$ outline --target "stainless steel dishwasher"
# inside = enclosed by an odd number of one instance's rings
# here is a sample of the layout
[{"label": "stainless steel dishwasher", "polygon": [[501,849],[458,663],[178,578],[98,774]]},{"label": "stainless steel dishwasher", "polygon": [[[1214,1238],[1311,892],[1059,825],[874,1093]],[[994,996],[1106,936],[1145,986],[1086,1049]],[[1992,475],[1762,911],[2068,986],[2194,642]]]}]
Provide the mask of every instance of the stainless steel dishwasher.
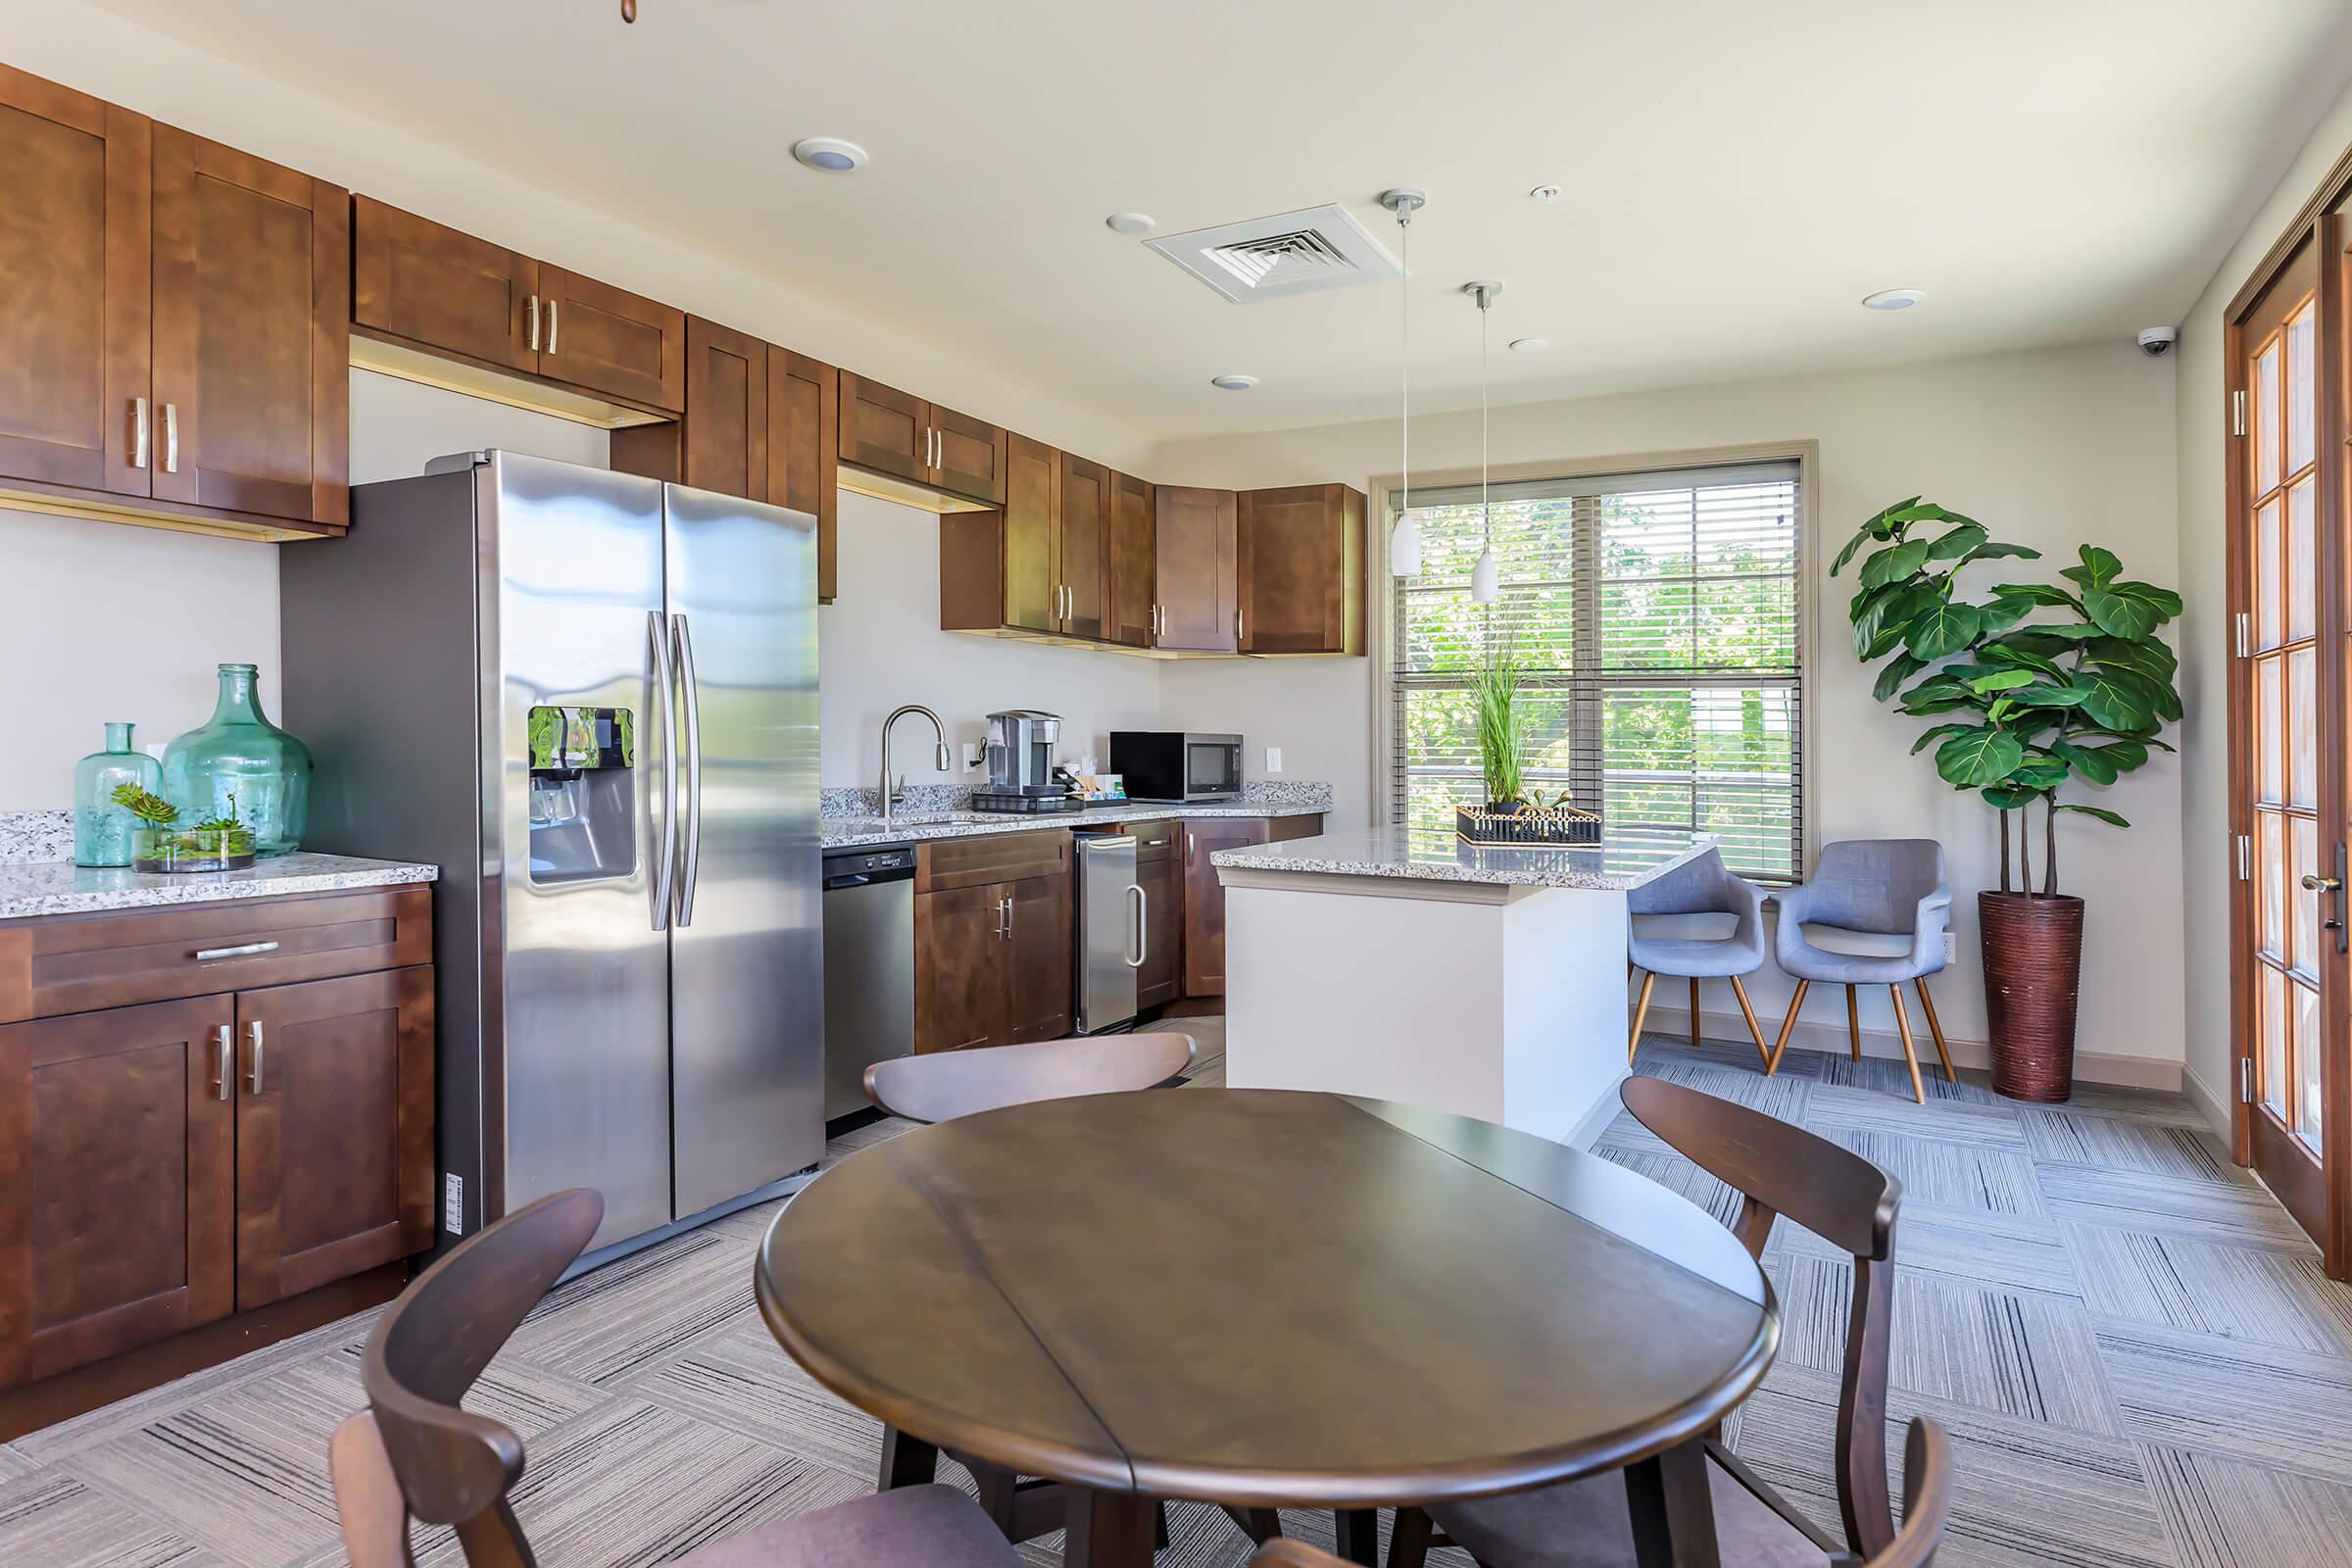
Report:
[{"label": "stainless steel dishwasher", "polygon": [[862,1077],[871,1063],[914,1052],[913,847],[861,846],[825,851],[822,856],[825,1051],[825,1117],[829,1121],[869,1107]]}]

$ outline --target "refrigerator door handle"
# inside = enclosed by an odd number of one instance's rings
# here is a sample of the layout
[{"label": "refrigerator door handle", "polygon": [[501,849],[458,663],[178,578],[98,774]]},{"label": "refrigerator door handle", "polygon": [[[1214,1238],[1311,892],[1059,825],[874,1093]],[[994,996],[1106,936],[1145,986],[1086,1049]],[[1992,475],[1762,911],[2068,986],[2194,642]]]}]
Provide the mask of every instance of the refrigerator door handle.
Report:
[{"label": "refrigerator door handle", "polygon": [[702,809],[702,754],[699,718],[699,693],[689,622],[684,613],[671,616],[676,645],[677,681],[684,701],[686,770],[683,863],[679,881],[675,925],[681,929],[692,925],[696,888],[699,878],[699,856]]},{"label": "refrigerator door handle", "polygon": [[652,900],[652,929],[657,932],[668,929],[675,863],[676,838],[674,818],[676,809],[677,790],[674,714],[672,705],[673,681],[668,640],[662,611],[648,611],[649,634],[654,656],[653,681],[658,734],[661,738],[662,758],[662,844]]}]

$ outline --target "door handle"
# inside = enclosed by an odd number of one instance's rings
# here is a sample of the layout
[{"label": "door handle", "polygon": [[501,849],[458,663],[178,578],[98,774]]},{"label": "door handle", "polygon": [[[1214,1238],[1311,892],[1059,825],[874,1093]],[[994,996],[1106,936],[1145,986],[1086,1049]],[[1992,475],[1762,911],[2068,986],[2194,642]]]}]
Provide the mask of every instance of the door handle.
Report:
[{"label": "door handle", "polygon": [[168,402],[163,405],[164,445],[163,467],[166,473],[177,472],[178,437],[175,404]]},{"label": "door handle", "polygon": [[2340,889],[2342,885],[2341,881],[2334,877],[2327,877],[2306,873],[2300,879],[2301,887],[2307,891],[2320,892],[2334,892]]},{"label": "door handle", "polygon": [[690,629],[684,613],[671,616],[676,643],[677,681],[683,697],[686,755],[686,771],[683,866],[679,881],[675,925],[682,929],[692,924],[696,888],[698,883],[702,780],[702,761],[699,719],[699,695]]},{"label": "door handle", "polygon": [[557,354],[560,323],[558,301],[551,297],[547,303],[547,351],[551,356]]},{"label": "door handle", "polygon": [[233,1060],[233,1030],[229,1024],[220,1024],[216,1031],[216,1069],[214,1087],[216,1099],[225,1102],[231,1098],[234,1073]]},{"label": "door handle", "polygon": [[1147,895],[1141,884],[1131,884],[1128,889],[1131,907],[1131,955],[1126,960],[1130,967],[1141,968],[1147,956],[1146,942]]},{"label": "door handle", "polygon": [[2346,907],[2347,850],[2344,843],[2340,842],[2334,847],[2334,875],[2304,874],[2300,880],[2303,889],[2316,893],[2325,893],[2330,896],[2330,913],[2323,922],[2323,928],[2336,932],[2336,946],[2339,953],[2347,950]]},{"label": "door handle", "polygon": [[539,297],[535,293],[529,296],[527,304],[528,327],[528,349],[535,354],[540,349],[540,327]]},{"label": "door handle", "polygon": [[264,1056],[265,1041],[264,1024],[260,1019],[249,1021],[247,1027],[251,1050],[249,1077],[249,1088],[254,1095],[261,1095],[264,1090]]},{"label": "door handle", "polygon": [[142,396],[132,399],[133,426],[133,452],[131,462],[133,468],[146,469],[149,460],[149,426],[148,400]]},{"label": "door handle", "polygon": [[648,611],[649,634],[653,649],[655,708],[662,757],[662,845],[653,894],[652,929],[657,932],[668,929],[675,867],[677,789],[674,713],[672,704],[672,675],[668,639],[661,610]]}]

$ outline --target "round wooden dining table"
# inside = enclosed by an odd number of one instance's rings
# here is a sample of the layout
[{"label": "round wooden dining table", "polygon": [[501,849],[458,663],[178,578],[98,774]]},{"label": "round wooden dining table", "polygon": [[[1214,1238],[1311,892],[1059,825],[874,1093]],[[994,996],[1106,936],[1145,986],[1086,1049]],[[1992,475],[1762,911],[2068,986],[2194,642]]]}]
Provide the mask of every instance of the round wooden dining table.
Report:
[{"label": "round wooden dining table", "polygon": [[819,1382],[886,1424],[882,1487],[930,1481],[939,1448],[1067,1486],[1065,1561],[1073,1568],[1151,1563],[1158,1499],[1335,1510],[1343,1557],[1370,1564],[1377,1507],[1482,1496],[1622,1469],[1642,1565],[1717,1563],[1703,1439],[1762,1379],[1778,1344],[1779,1312],[1765,1275],[1730,1232],[1681,1196],[1599,1157],[1473,1119],[1326,1093],[1184,1088],[1030,1102],[920,1128],[852,1155],[802,1191],[774,1220],[755,1262],[758,1300],[778,1343]]}]

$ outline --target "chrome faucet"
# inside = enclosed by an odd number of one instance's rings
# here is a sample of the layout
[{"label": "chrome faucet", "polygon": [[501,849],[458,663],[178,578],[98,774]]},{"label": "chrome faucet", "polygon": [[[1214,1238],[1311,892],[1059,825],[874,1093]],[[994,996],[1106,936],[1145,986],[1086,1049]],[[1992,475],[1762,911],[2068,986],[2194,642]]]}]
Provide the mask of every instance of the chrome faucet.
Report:
[{"label": "chrome faucet", "polygon": [[941,772],[952,772],[954,765],[950,750],[945,741],[944,727],[936,712],[920,705],[905,705],[893,710],[883,722],[881,744],[880,818],[886,828],[894,821],[894,798],[891,774],[891,734],[893,726],[902,717],[911,713],[921,715],[931,721],[935,734],[935,765]]}]

